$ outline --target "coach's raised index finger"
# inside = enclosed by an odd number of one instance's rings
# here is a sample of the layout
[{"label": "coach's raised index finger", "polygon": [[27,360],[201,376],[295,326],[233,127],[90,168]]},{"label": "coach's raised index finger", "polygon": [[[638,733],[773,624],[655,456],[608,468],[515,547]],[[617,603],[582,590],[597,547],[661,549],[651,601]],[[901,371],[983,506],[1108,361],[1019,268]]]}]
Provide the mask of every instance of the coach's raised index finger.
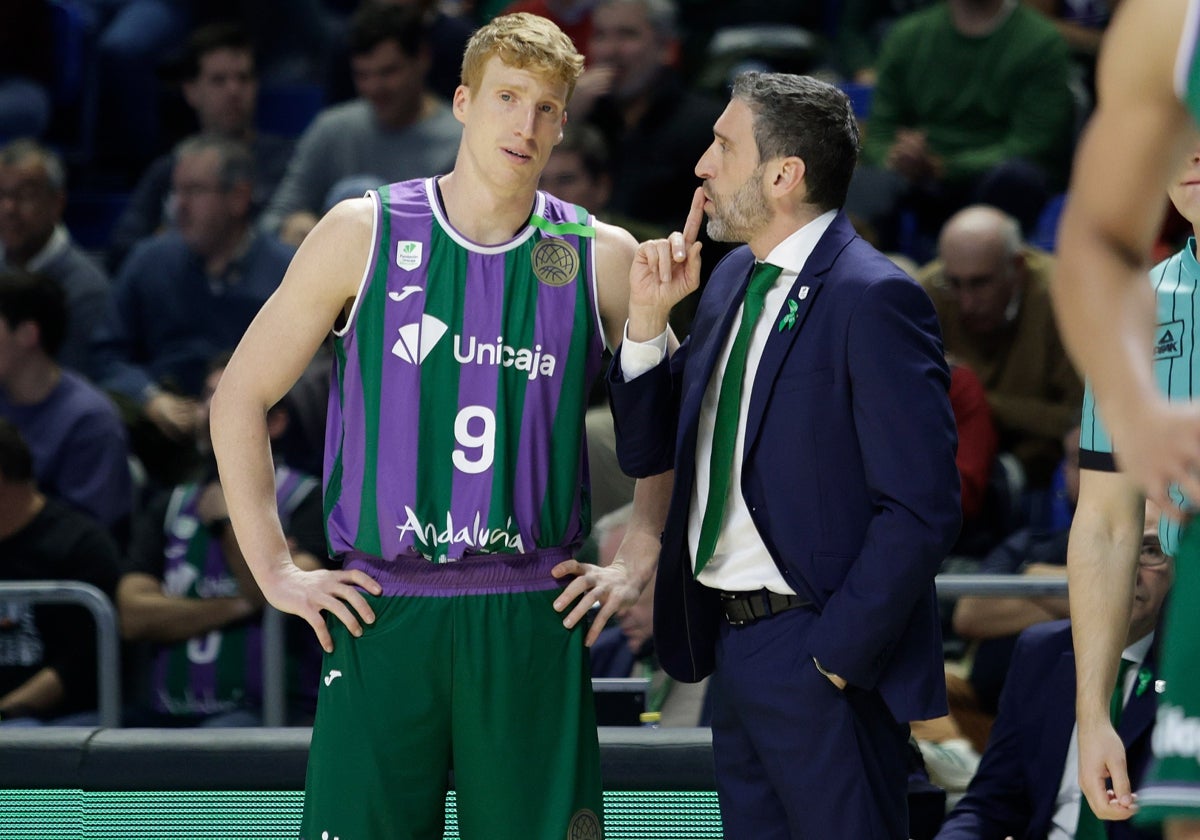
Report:
[{"label": "coach's raised index finger", "polygon": [[706,200],[703,187],[696,187],[688,216],[685,222],[683,232],[685,247],[689,248],[697,240],[704,217],[704,204]]}]

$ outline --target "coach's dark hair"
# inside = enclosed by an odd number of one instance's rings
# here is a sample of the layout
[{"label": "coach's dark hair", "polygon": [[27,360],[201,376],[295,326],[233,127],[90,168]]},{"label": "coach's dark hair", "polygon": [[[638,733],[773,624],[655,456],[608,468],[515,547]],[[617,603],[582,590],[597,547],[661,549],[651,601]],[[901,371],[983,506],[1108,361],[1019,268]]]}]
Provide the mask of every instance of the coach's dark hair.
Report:
[{"label": "coach's dark hair", "polygon": [[11,330],[26,322],[32,322],[38,327],[41,347],[49,356],[56,357],[63,343],[67,332],[68,311],[65,293],[60,285],[52,279],[14,267],[0,269],[0,316]]},{"label": "coach's dark hair", "polygon": [[199,28],[190,36],[183,59],[183,79],[193,81],[199,78],[203,59],[208,55],[219,50],[229,50],[248,53],[254,60],[254,45],[247,32],[237,24],[226,22],[216,22]]},{"label": "coach's dark hair", "polygon": [[754,135],[761,161],[765,162],[779,157],[796,156],[804,161],[809,203],[825,210],[840,208],[844,203],[859,151],[859,131],[848,97],[837,87],[808,76],[778,73],[747,72],[738,76],[733,83],[732,97],[746,103],[754,113]]},{"label": "coach's dark hair", "polygon": [[33,465],[31,451],[14,424],[5,418],[0,418],[0,473],[6,482],[15,483],[31,483],[33,479]]},{"label": "coach's dark hair", "polygon": [[426,39],[426,27],[420,10],[414,5],[394,5],[367,2],[363,4],[351,19],[349,38],[350,55],[355,56],[362,55],[373,50],[381,44],[393,40],[406,55],[414,57],[419,54]]}]

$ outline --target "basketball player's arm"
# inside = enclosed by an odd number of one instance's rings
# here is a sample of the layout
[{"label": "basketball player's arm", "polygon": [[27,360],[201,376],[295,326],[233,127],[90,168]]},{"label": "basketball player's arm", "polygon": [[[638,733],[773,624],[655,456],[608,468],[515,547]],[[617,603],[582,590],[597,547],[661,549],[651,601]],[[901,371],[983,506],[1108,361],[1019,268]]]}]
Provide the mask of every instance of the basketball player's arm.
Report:
[{"label": "basketball player's arm", "polygon": [[1176,481],[1191,498],[1200,498],[1200,406],[1168,405],[1155,383],[1150,356],[1155,318],[1154,296],[1146,277],[1151,248],[1160,228],[1169,180],[1197,138],[1186,111],[1173,93],[1173,66],[1184,22],[1186,0],[1128,0],[1122,4],[1109,29],[1099,61],[1099,104],[1079,146],[1060,230],[1059,251],[1053,293],[1064,344],[1084,376],[1092,382],[1103,419],[1111,431],[1122,469],[1169,515],[1180,516],[1179,508],[1167,495],[1167,486]]},{"label": "basketball player's arm", "polygon": [[[1079,498],[1071,526],[1068,550],[1068,585],[1077,676],[1076,707],[1077,711],[1080,787],[1096,815],[1105,820],[1127,820],[1136,809],[1131,790],[1124,748],[1110,721],[1109,707],[1121,653],[1126,643],[1143,532],[1144,498],[1130,477],[1121,473],[1082,469]],[[1111,788],[1104,783],[1111,778]]]},{"label": "basketball player's arm", "polygon": [[[632,516],[624,538],[612,563],[603,567],[571,560],[558,564],[551,572],[557,578],[575,576],[553,604],[559,612],[568,611],[563,626],[573,627],[584,618],[595,603],[600,605],[587,635],[586,644],[592,645],[611,616],[634,605],[655,571],[674,473],[666,473],[637,481],[635,486]],[[596,242],[598,306],[608,345],[615,348],[620,341],[629,312],[629,276],[638,246],[632,236],[623,229],[597,222]]]},{"label": "basketball player's arm", "polygon": [[223,374],[212,402],[212,440],[233,529],[248,565],[266,600],[278,609],[304,618],[313,628],[324,650],[332,651],[332,640],[321,611],[335,615],[355,636],[362,634],[361,621],[374,622],[374,615],[356,586],[378,595],[379,585],[363,572],[325,569],[303,571],[294,563],[278,515],[272,462],[266,423],[266,412],[291,388],[357,292],[372,245],[373,202],[367,198],[341,202],[326,215],[300,246],[281,284],[250,325]]}]

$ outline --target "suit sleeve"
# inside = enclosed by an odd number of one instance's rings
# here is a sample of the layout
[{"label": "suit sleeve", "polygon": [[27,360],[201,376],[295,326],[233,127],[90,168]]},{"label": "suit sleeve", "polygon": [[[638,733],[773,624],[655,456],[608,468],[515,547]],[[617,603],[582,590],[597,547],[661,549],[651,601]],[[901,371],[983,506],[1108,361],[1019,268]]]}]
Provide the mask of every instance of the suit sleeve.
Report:
[{"label": "suit sleeve", "polygon": [[[1038,682],[1030,675],[1031,643],[1028,634],[1022,634],[1014,651],[1011,670],[1001,694],[998,714],[979,767],[964,796],[947,817],[935,840],[1000,840],[1007,836],[1024,836],[1032,816],[1032,804],[1028,797],[1021,764],[1022,733],[1017,723],[1044,702],[1071,702],[1073,698],[1036,698],[1028,696],[1027,687]],[[1047,791],[1049,797],[1056,791]]]},{"label": "suit sleeve", "polygon": [[690,342],[688,338],[677,351],[654,368],[630,381],[623,380],[619,347],[609,368],[607,381],[614,424],[618,462],[627,475],[640,478],[661,474],[673,469],[682,375]]},{"label": "suit sleeve", "polygon": [[959,479],[955,463],[956,431],[948,397],[949,377],[933,307],[926,293],[910,277],[890,276],[867,285],[850,318],[845,347],[851,392],[851,411],[872,512],[860,551],[839,588],[830,597],[810,636],[811,652],[824,667],[862,688],[872,688],[889,663],[894,644],[903,636],[918,601],[930,597],[933,578],[958,534],[961,522]]}]

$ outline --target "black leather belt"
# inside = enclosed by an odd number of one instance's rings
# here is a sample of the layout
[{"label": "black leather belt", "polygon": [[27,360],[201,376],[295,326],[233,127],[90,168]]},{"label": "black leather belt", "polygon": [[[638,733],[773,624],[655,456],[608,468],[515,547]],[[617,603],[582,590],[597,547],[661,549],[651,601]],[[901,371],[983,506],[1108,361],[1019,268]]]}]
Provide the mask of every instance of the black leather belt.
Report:
[{"label": "black leather belt", "polygon": [[814,606],[811,602],[797,595],[776,593],[765,589],[749,592],[738,592],[720,591],[719,595],[726,620],[733,626],[744,626],[789,610]]}]

